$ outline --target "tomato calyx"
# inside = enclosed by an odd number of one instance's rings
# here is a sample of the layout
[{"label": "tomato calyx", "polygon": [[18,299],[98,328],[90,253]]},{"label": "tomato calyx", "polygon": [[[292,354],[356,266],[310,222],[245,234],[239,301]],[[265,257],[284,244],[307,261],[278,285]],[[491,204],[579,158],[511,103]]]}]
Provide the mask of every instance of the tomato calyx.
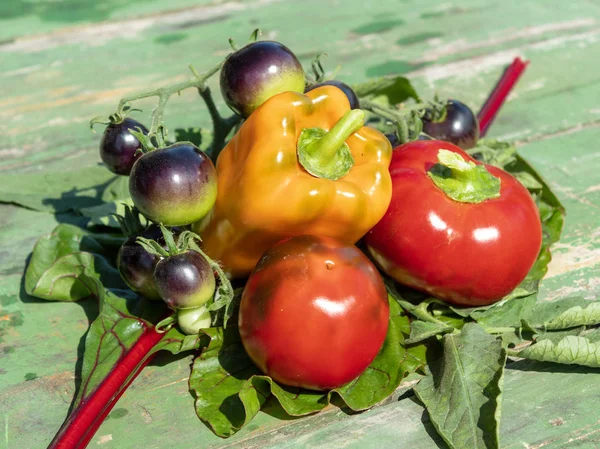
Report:
[{"label": "tomato calyx", "polygon": [[94,125],[98,124],[109,125],[117,125],[123,122],[133,112],[142,112],[142,109],[132,108],[129,104],[125,105],[116,112],[108,116],[97,116],[91,119],[89,123],[90,130],[95,133]]},{"label": "tomato calyx", "polygon": [[133,207],[127,204],[124,204],[124,213],[122,216],[118,214],[111,214],[119,223],[121,230],[125,237],[129,238],[130,237],[142,234],[148,227],[148,223],[144,224],[142,222],[142,218],[143,216],[138,209],[134,205]]},{"label": "tomato calyx", "polygon": [[297,148],[299,161],[306,171],[315,177],[333,180],[338,180],[347,174],[354,165],[354,159],[345,140],[364,126],[365,114],[361,109],[347,111],[342,118],[328,131],[321,128],[306,128],[302,130],[298,140]]},{"label": "tomato calyx", "polygon": [[459,154],[450,150],[440,149],[438,152],[438,162],[427,171],[427,174],[434,184],[446,194],[450,198],[455,201],[465,203],[480,203],[487,200],[500,197],[500,179],[494,176],[488,171],[484,165],[478,165],[471,161],[467,161]]}]

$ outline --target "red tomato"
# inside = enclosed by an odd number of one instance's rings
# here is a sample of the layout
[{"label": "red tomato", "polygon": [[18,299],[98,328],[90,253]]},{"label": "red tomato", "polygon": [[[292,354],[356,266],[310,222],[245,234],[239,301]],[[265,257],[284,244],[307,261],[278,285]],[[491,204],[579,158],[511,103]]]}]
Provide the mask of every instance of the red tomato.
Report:
[{"label": "red tomato", "polygon": [[438,150],[449,150],[478,165],[482,165],[456,146],[443,141],[415,141],[395,149],[390,167],[393,189],[391,204],[385,216],[367,235],[365,239],[369,252],[386,273],[401,283],[423,291],[456,305],[479,306],[494,303],[512,291],[526,276],[537,258],[542,242],[541,224],[537,208],[529,192],[511,175],[496,167],[484,165],[489,173],[500,180],[499,197],[487,199],[479,203],[466,203],[451,199],[442,189],[437,187],[427,173],[438,161]]},{"label": "red tomato", "polygon": [[374,265],[355,247],[327,237],[299,236],[283,240],[265,253],[249,278],[242,296],[239,317],[239,328],[243,344],[250,357],[261,370],[282,384],[316,390],[328,390],[344,385],[360,375],[376,357],[386,337],[389,317],[389,307],[385,286]]}]

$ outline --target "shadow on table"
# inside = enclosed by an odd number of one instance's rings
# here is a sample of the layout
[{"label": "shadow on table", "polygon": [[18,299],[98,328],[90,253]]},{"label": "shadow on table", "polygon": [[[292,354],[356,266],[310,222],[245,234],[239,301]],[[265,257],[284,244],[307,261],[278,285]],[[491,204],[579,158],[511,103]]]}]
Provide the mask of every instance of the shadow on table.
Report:
[{"label": "shadow on table", "polygon": [[[115,175],[95,185],[86,185],[82,187],[73,187],[68,190],[62,191],[58,197],[46,197],[41,200],[41,204],[49,208],[55,215],[59,224],[72,217],[71,220],[78,218],[84,219],[83,215],[88,216],[93,215],[96,210],[100,214],[105,214],[104,207],[111,205],[111,202],[128,197],[128,178],[121,176]],[[85,215],[81,211],[86,211]]]},{"label": "shadow on table", "polygon": [[550,362],[544,362],[532,360],[520,360],[506,364],[506,369],[511,370],[527,372],[545,372],[571,374],[596,374],[600,373],[600,368],[596,368],[576,365],[569,365]]},{"label": "shadow on table", "polygon": [[[77,346],[77,360],[74,368],[75,392],[78,392],[81,384],[81,377],[83,362],[83,356],[85,348],[85,341],[89,331],[89,325],[87,329],[80,339]],[[25,268],[21,277],[19,293],[19,298],[23,303],[40,304],[50,304],[54,301],[50,301],[34,297],[28,294],[25,289],[25,271],[31,257],[30,253],[26,259]],[[89,324],[95,320],[99,314],[98,303],[95,298],[89,298],[74,302],[83,309]],[[75,396],[74,396],[69,407],[68,414],[70,416],[75,400]]]}]

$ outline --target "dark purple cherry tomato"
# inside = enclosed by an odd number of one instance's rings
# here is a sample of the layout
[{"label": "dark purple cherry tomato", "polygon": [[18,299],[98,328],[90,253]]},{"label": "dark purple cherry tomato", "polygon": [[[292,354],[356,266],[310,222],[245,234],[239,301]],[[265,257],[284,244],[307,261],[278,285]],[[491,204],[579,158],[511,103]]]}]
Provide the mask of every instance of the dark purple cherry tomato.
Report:
[{"label": "dark purple cherry tomato", "polygon": [[435,139],[451,142],[463,149],[468,149],[475,146],[479,138],[479,124],[476,117],[470,108],[463,103],[456,100],[449,100],[446,109],[446,115],[444,119],[440,121],[433,121],[427,118],[427,116],[423,118],[423,132]]},{"label": "dark purple cherry tomato", "polygon": [[183,253],[164,258],[157,263],[154,273],[154,277],[157,290],[162,298],[171,308],[180,309],[196,308],[208,302],[214,295],[216,283],[212,268],[206,259],[199,253],[191,249]]},{"label": "dark purple cherry tomato", "polygon": [[329,85],[334,86],[342,90],[348,99],[350,104],[350,109],[359,109],[360,105],[359,100],[356,94],[351,87],[344,83],[340,81],[334,80],[327,80],[311,86],[305,89],[305,93],[324,85]]},{"label": "dark purple cherry tomato", "polygon": [[[134,291],[150,299],[160,299],[160,295],[156,289],[153,274],[160,257],[149,253],[140,245],[136,241],[137,236],[132,236],[127,239],[119,249],[117,257],[117,265],[119,273],[127,285]],[[141,237],[157,241],[163,248],[168,249],[159,226],[153,225],[141,234]],[[173,230],[175,238],[179,235],[180,230],[175,229]]]},{"label": "dark purple cherry tomato", "polygon": [[130,118],[125,118],[121,123],[108,125],[103,134],[100,144],[100,156],[103,162],[110,171],[119,175],[129,175],[134,163],[141,155],[141,153],[136,154],[136,151],[142,147],[137,138],[128,131],[132,130],[137,131],[136,128],[140,128],[144,134],[148,133],[147,127],[136,121]]},{"label": "dark purple cherry tomato", "polygon": [[237,114],[243,117],[247,117],[259,106],[272,96],[287,91],[303,92],[305,85],[305,77],[303,68],[297,58],[292,51],[280,43],[271,41],[258,41],[249,44],[230,55],[225,61],[220,73],[220,86],[222,95],[227,105]]},{"label": "dark purple cherry tomato", "polygon": [[135,205],[143,215],[152,221],[169,226],[177,226],[186,225],[201,219],[210,211],[216,200],[217,188],[215,167],[209,158],[201,151],[192,145],[185,143],[177,143],[169,147],[155,150],[145,154],[135,163],[130,175],[129,184],[130,194]]}]

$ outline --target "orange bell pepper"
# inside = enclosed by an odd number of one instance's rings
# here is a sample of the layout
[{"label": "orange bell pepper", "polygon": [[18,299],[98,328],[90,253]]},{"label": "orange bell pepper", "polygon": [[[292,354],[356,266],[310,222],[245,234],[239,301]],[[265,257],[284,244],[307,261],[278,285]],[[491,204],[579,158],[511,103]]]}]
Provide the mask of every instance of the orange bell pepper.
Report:
[{"label": "orange bell pepper", "polygon": [[285,92],[272,97],[252,113],[220,154],[216,164],[218,187],[216,204],[210,214],[192,228],[202,236],[203,248],[210,257],[220,262],[229,276],[240,277],[248,275],[268,248],[283,238],[298,235],[329,236],[354,244],[384,216],[391,199],[391,178],[388,170],[392,152],[390,143],[382,133],[364,125],[364,113],[360,110],[351,110],[345,94],[334,86],[323,86],[305,94]]}]

